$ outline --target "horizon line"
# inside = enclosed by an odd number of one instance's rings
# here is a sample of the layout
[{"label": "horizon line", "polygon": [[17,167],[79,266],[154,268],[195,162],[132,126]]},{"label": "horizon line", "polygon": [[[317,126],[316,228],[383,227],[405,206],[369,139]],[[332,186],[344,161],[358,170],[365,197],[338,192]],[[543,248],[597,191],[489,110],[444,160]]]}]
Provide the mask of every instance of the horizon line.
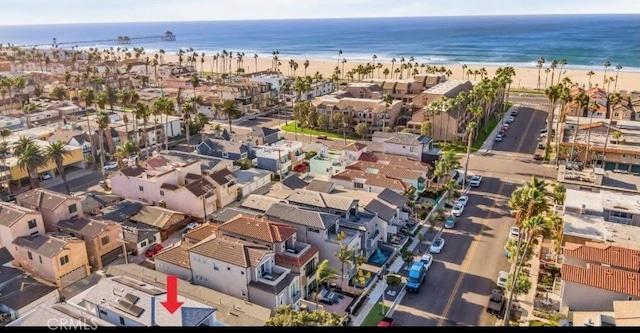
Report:
[{"label": "horizon line", "polygon": [[554,13],[552,14],[516,14],[472,15],[435,15],[413,16],[379,16],[347,17],[331,17],[287,18],[272,18],[236,19],[202,20],[180,20],[158,21],[144,21],[96,22],[79,22],[57,23],[42,23],[20,24],[0,24],[0,27],[46,26],[61,25],[76,25],[99,24],[138,24],[161,23],[185,23],[214,22],[244,22],[267,21],[293,21],[330,20],[361,19],[401,19],[424,18],[470,18],[493,17],[518,17],[563,16],[631,16],[640,15],[640,13],[582,13],[578,14],[572,13]]}]

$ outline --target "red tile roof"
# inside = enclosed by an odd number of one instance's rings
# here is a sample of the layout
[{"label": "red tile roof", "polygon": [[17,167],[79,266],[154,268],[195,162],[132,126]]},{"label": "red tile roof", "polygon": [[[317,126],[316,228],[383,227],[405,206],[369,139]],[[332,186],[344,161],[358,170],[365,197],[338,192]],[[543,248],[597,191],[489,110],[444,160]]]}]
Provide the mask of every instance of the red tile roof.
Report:
[{"label": "red tile roof", "polygon": [[245,236],[254,239],[264,241],[270,243],[280,243],[286,240],[296,233],[296,229],[288,225],[271,221],[261,218],[245,216],[240,214],[218,227],[219,231]]},{"label": "red tile roof", "polygon": [[619,293],[636,297],[640,297],[640,274],[596,265],[588,265],[587,268],[573,265],[563,264],[561,269],[562,281],[572,282],[589,286],[600,289],[603,289]]},{"label": "red tile roof", "polygon": [[366,173],[362,171],[350,169],[345,169],[336,174],[332,176],[332,179],[336,179],[350,181],[350,182],[354,180],[354,178],[360,178],[366,180],[366,184],[379,187],[388,188],[395,191],[404,191],[412,185],[402,182],[401,180],[390,178],[384,175],[380,174],[374,174]]},{"label": "red tile roof", "polygon": [[343,148],[343,150],[350,151],[360,151],[367,147],[366,145],[361,143],[355,142]]},{"label": "red tile roof", "polygon": [[303,267],[315,254],[319,252],[319,248],[315,247],[316,246],[311,246],[302,256],[296,257],[285,255],[280,254],[276,254],[275,257],[276,264],[286,267]]},{"label": "red tile roof", "polygon": [[429,164],[409,159],[403,156],[389,154],[379,153],[362,153],[360,156],[359,161],[372,162],[389,165],[393,165],[395,167],[402,167],[408,169],[427,171],[432,168]]},{"label": "red tile roof", "polygon": [[613,267],[627,270],[631,270],[635,272],[640,272],[640,251],[636,250],[598,243],[587,242],[583,245],[572,243],[566,243],[562,254],[566,257],[572,257],[597,263],[603,263]]}]

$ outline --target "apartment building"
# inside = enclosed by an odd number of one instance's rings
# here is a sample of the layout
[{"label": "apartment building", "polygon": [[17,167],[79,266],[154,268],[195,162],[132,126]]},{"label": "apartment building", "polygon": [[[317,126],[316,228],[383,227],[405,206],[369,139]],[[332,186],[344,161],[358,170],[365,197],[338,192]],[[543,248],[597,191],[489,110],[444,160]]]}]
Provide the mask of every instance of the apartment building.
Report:
[{"label": "apartment building", "polygon": [[42,216],[46,231],[51,232],[57,231],[56,224],[60,221],[84,216],[83,209],[81,202],[81,198],[41,188],[37,188],[22,193],[16,196],[16,203],[20,206],[38,211]]},{"label": "apartment building", "polygon": [[217,210],[217,200],[214,181],[208,176],[202,176],[200,162],[196,160],[182,163],[155,153],[152,158],[138,164],[121,169],[110,176],[111,185],[113,193],[126,198],[156,204],[162,203],[169,209],[180,211],[189,215],[202,218],[211,214]]},{"label": "apartment building", "polygon": [[12,247],[15,247],[16,252],[15,261],[18,267],[40,278],[56,285],[60,288],[64,288],[82,279],[90,274],[90,269],[85,242],[77,238],[59,234],[57,235],[47,235],[38,234],[31,236],[22,236],[14,239]]},{"label": "apartment building", "polygon": [[363,99],[348,97],[342,97],[336,94],[332,94],[315,98],[312,102],[318,113],[333,116],[333,114],[338,113],[351,116],[354,121],[354,126],[360,123],[364,123],[368,126],[370,134],[376,131],[383,130],[386,128],[391,128],[395,125],[403,106],[402,101],[394,101],[389,105],[379,99]]}]

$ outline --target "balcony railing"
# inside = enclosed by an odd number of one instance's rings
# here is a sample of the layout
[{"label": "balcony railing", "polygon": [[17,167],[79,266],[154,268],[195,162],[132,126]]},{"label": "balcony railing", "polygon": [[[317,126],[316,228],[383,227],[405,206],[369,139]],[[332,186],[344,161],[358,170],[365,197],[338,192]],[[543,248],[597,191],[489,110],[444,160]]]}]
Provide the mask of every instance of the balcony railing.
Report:
[{"label": "balcony railing", "polygon": [[304,243],[297,241],[294,246],[291,246],[287,245],[283,254],[288,256],[295,257],[299,257],[305,253],[311,246],[308,244]]},{"label": "balcony railing", "polygon": [[270,271],[263,272],[261,276],[258,277],[258,282],[264,283],[270,285],[276,285],[286,274],[290,273],[290,270],[279,266],[272,266]]}]

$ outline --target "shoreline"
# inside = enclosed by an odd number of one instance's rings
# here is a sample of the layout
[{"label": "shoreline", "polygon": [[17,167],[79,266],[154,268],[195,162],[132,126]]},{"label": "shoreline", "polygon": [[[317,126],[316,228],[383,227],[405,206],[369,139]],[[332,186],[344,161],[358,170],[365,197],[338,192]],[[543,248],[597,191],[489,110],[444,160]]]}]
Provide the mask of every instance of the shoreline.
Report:
[{"label": "shoreline", "polygon": [[[298,63],[297,76],[304,76],[304,61],[309,60],[309,66],[306,71],[306,75],[313,76],[317,71],[324,78],[330,78],[337,65],[342,72],[343,64],[345,73],[361,65],[365,66],[367,62],[348,62],[338,64],[338,59],[332,60],[292,58],[280,58],[280,72],[286,75],[293,75],[288,64],[291,59]],[[563,69],[562,77],[569,77],[572,81],[582,87],[588,88],[589,80],[588,72],[593,71],[591,78],[591,86],[602,87],[604,78],[604,68],[600,70],[585,70]],[[620,71],[616,73],[615,64],[607,69],[606,77],[615,79],[617,74],[617,91],[624,90],[629,91],[640,90],[640,72]],[[536,90],[538,81],[538,68],[514,67],[516,74],[512,79],[511,89],[521,89]],[[472,82],[480,81],[480,75],[463,75],[462,65],[427,64],[438,68],[443,67],[451,71],[450,80],[468,80]],[[380,63],[384,67],[374,70],[373,77],[362,81],[379,80],[384,80],[383,70],[387,69],[391,70],[392,62],[376,61],[376,64]],[[246,74],[256,73],[256,59],[251,55],[245,54],[243,68]],[[198,72],[216,72],[212,55],[205,55],[204,70],[201,70],[199,57],[196,65]],[[263,71],[272,69],[272,58],[257,58],[257,71]],[[481,66],[469,65],[464,71],[485,69],[489,78],[493,77],[498,66]],[[551,71],[547,76],[544,66],[540,73],[540,82],[541,90],[544,90],[546,78],[547,86],[551,85]],[[179,62],[176,54],[164,54],[164,62]],[[553,76],[555,84],[557,83],[560,70],[559,65]],[[235,74],[236,66],[236,58],[232,59],[232,70]],[[418,67],[420,75],[424,75],[426,67]],[[616,85],[616,81],[609,83],[609,87],[612,91]],[[399,61],[393,65],[394,70],[400,67]],[[407,72],[405,68],[403,78],[407,78]],[[221,67],[221,60],[218,60],[218,67]],[[154,55],[150,53],[150,58]],[[345,74],[344,79],[348,79]],[[387,79],[391,79],[390,74]],[[357,75],[353,78],[357,79]],[[398,79],[397,75],[394,79]]]}]

